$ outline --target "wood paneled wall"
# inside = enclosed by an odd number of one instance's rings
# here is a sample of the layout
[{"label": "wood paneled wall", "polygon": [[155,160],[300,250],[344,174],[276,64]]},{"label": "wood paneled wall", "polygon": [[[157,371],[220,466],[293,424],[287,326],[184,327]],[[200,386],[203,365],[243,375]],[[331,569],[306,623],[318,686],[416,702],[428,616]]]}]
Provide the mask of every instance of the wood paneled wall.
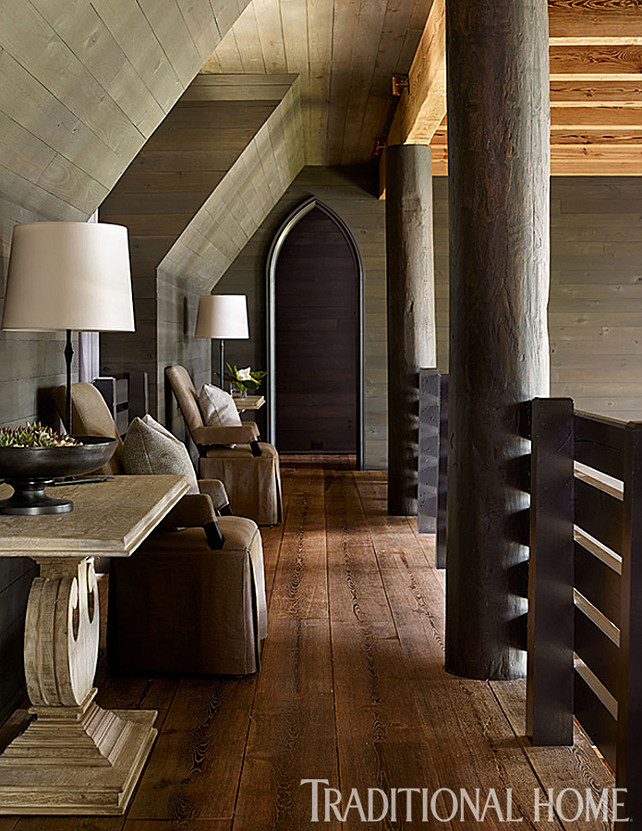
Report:
[{"label": "wood paneled wall", "polygon": [[249,364],[258,370],[266,367],[265,344],[265,267],[269,246],[280,224],[294,208],[310,196],[314,196],[336,210],[350,227],[360,247],[365,269],[365,377],[366,465],[370,468],[384,468],[386,464],[386,398],[387,392],[386,373],[385,231],[385,204],[376,197],[377,171],[367,165],[352,168],[308,167],[303,169],[214,289],[220,293],[243,293],[248,294],[251,340],[230,342],[227,351],[231,360],[242,366]]},{"label": "wood paneled wall", "polygon": [[[162,261],[161,267],[163,271],[176,277],[188,273],[192,281],[199,281],[204,291],[209,291],[238,255],[292,182],[303,166],[303,150],[299,79],[292,75],[279,76],[225,76],[237,79],[238,95],[242,89],[245,97],[253,90],[256,100],[238,100],[236,109],[246,117],[249,112],[268,103],[263,97],[269,94],[279,96],[277,100],[269,99],[274,111],[265,117],[261,125],[249,139],[235,161]],[[203,97],[209,89],[217,89],[217,76],[201,75],[193,85]],[[215,108],[214,113],[220,129],[220,116]],[[234,89],[227,85],[228,94],[234,94]],[[275,79],[280,79],[280,85],[275,87]]]},{"label": "wood paneled wall", "polygon": [[[574,397],[577,408],[622,419],[642,420],[642,179],[638,177],[552,177],[551,184],[551,291],[549,306],[549,327],[551,351],[551,395]],[[435,233],[439,367],[445,372],[448,360],[448,305],[447,178],[437,176],[434,180]]]},{"label": "wood paneled wall", "polygon": [[65,0],[22,0],[18,3],[3,2],[0,32],[0,70],[3,80],[0,90],[0,193],[9,194],[21,205],[47,218],[83,220],[96,210],[135,155],[170,110],[249,0],[138,0],[95,0],[91,3]]},{"label": "wood paneled wall", "polygon": [[127,224],[130,234],[137,332],[102,335],[101,340],[103,373],[111,374],[136,368],[148,370],[150,382],[150,407],[155,415],[181,427],[173,401],[166,396],[164,368],[188,356],[196,385],[211,380],[208,344],[192,341],[193,329],[185,325],[186,307],[197,305],[198,295],[209,291],[301,167],[297,141],[298,86],[295,76],[246,76],[199,76],[141,150],[101,208],[101,220]]}]

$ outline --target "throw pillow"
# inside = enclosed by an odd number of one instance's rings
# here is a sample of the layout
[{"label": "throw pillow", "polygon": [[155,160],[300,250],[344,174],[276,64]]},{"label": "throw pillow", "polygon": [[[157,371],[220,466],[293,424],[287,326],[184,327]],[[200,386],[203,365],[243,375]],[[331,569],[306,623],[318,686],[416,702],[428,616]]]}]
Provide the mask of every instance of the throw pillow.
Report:
[{"label": "throw pillow", "polygon": [[143,419],[134,418],[127,431],[123,447],[122,461],[125,474],[132,475],[174,474],[185,476],[189,485],[189,493],[198,494],[199,488],[194,468],[187,449],[183,443],[150,416],[146,415]]},{"label": "throw pillow", "polygon": [[204,384],[199,397],[199,404],[204,421],[207,426],[220,427],[241,426],[241,419],[235,403],[231,395],[216,386]]}]

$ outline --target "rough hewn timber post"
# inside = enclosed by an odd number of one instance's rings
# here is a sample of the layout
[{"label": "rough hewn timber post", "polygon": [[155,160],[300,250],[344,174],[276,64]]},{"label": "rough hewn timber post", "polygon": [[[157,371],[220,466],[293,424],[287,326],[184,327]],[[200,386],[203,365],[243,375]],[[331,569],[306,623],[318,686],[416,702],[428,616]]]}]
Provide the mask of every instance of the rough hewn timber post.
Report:
[{"label": "rough hewn timber post", "polygon": [[450,372],[446,668],[453,673],[476,678],[508,679],[525,675],[526,653],[516,644],[517,619],[526,609],[515,580],[528,553],[518,536],[519,513],[528,503],[520,488],[518,458],[529,450],[518,436],[519,402],[549,394],[549,351],[546,319],[549,281],[549,81],[547,4],[541,0],[447,0],[447,38],[450,248]]},{"label": "rough hewn timber post", "polygon": [[431,148],[424,145],[397,145],[386,148],[386,230],[387,264],[388,354],[388,512],[393,515],[416,515],[417,509],[418,395],[418,373],[420,368],[436,367],[436,337],[435,333]]}]

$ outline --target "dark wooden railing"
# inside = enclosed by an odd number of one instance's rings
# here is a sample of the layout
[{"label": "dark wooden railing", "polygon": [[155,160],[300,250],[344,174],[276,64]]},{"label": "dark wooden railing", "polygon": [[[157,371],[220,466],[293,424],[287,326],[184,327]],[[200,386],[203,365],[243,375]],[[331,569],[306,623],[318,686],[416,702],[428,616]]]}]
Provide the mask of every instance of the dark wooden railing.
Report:
[{"label": "dark wooden railing", "polygon": [[440,413],[440,375],[437,369],[419,369],[419,413],[418,436],[418,487],[417,520],[419,533],[435,533],[437,529],[437,511],[440,437],[439,425]]},{"label": "dark wooden railing", "polygon": [[446,568],[446,537],[448,430],[448,374],[439,373],[437,369],[421,369],[419,375],[419,441],[418,464],[418,533],[437,533],[436,568]]},{"label": "dark wooden railing", "polygon": [[531,414],[531,487],[529,580],[527,730],[534,744],[572,744],[575,716],[616,774],[617,788],[627,788],[626,812],[633,821],[627,828],[642,828],[642,756],[638,748],[642,737],[642,423],[617,421],[574,411],[571,399],[534,399]]}]

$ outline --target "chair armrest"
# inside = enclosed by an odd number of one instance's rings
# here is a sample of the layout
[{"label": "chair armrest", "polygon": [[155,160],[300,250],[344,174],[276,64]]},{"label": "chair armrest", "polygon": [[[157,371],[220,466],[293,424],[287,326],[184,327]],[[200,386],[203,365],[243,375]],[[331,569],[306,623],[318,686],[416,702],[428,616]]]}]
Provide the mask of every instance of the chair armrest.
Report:
[{"label": "chair armrest", "polygon": [[245,422],[242,426],[222,427],[214,427],[206,426],[196,428],[193,432],[192,437],[196,444],[201,446],[216,445],[226,445],[243,443],[248,444],[259,439],[259,431],[255,422]]},{"label": "chair armrest", "polygon": [[215,550],[223,547],[224,539],[217,522],[216,512],[211,497],[207,494],[189,494],[182,497],[178,503],[159,524],[159,528],[171,529],[195,527],[203,527],[211,549]]},{"label": "chair armrest", "polygon": [[211,499],[215,509],[220,514],[225,512],[225,509],[229,507],[229,498],[223,482],[217,479],[204,479],[198,481],[199,489],[202,494],[207,494]]},{"label": "chair armrest", "polygon": [[200,527],[211,521],[216,520],[216,514],[212,500],[208,494],[188,494],[182,497],[175,507],[166,515],[159,525],[159,527],[171,528]]}]

